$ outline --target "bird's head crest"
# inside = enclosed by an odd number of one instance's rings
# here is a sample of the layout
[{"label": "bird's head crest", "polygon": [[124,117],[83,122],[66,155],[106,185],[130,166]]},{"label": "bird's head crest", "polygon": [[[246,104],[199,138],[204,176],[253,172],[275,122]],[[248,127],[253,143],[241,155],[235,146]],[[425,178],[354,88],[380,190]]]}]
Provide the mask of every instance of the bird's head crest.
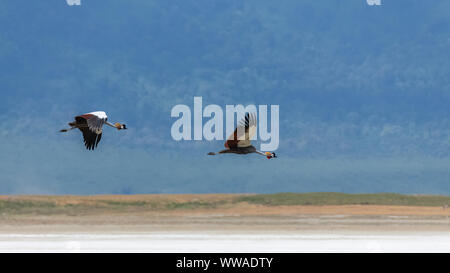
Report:
[{"label": "bird's head crest", "polygon": [[119,130],[123,129],[127,129],[126,125],[125,124],[115,123],[114,126]]}]

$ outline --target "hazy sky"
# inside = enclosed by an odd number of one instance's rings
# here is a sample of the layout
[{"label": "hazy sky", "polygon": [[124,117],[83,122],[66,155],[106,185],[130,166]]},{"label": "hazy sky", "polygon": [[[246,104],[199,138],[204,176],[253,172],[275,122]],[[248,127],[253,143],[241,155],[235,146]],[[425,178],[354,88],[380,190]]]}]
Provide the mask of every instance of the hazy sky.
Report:
[{"label": "hazy sky", "polygon": [[[33,1],[0,1],[0,119],[0,194],[188,193],[193,192],[282,192],[289,191],[388,192],[450,194],[450,1],[382,0],[382,6],[368,6],[365,0],[287,1],[235,0],[156,1],[146,0],[108,1],[82,0],[80,6],[68,6],[65,0]],[[229,155],[209,157],[206,153],[223,149],[223,141],[173,141],[169,133],[174,119],[170,117],[171,107],[180,103],[193,106],[193,96],[203,96],[203,104],[260,104],[280,106],[280,145],[277,159],[269,160],[257,155]],[[98,150],[85,151],[80,132],[58,133],[76,115],[97,110],[107,111],[110,122],[125,122],[130,130],[120,132],[106,127]]]}]

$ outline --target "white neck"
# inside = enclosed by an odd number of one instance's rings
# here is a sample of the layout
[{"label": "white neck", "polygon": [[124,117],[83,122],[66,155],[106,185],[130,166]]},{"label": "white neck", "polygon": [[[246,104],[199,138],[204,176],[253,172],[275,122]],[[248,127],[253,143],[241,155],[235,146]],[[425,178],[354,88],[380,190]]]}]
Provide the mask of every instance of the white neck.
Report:
[{"label": "white neck", "polygon": [[104,123],[109,126],[117,129],[117,127],[109,122],[107,121]]},{"label": "white neck", "polygon": [[260,151],[256,150],[256,154],[257,153],[261,155],[266,156],[265,153],[264,153]]}]

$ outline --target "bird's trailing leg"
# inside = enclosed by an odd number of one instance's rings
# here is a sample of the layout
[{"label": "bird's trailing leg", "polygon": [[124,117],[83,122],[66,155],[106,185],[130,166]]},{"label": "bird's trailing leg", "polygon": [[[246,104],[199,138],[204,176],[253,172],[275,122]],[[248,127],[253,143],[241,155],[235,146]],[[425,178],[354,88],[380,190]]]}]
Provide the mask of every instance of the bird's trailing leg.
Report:
[{"label": "bird's trailing leg", "polygon": [[88,125],[86,124],[76,124],[75,122],[71,122],[67,124],[71,127],[68,129],[63,129],[59,131],[61,132],[67,132],[69,131],[77,128],[88,127]]},{"label": "bird's trailing leg", "polygon": [[75,127],[71,127],[71,128],[66,129],[62,129],[58,132],[67,132],[71,130],[77,128]]},{"label": "bird's trailing leg", "polygon": [[219,151],[218,153],[210,152],[209,151],[208,155],[213,155],[227,153],[232,153],[232,151],[228,149],[224,149],[226,150]]}]

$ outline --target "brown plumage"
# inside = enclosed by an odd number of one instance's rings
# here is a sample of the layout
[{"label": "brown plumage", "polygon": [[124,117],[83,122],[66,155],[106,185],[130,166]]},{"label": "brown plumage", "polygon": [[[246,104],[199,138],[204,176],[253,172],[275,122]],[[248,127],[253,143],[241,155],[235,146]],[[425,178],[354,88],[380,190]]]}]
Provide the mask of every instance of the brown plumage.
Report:
[{"label": "brown plumage", "polygon": [[[218,154],[230,153],[239,154],[243,154],[256,153],[267,157],[268,159],[276,157],[275,153],[258,151],[255,147],[251,145],[251,140],[256,133],[257,125],[257,121],[256,114],[252,113],[253,114],[246,113],[245,118],[239,123],[234,132],[226,141],[224,145],[226,149],[218,152]],[[210,155],[217,155],[213,151],[207,154]]]}]

